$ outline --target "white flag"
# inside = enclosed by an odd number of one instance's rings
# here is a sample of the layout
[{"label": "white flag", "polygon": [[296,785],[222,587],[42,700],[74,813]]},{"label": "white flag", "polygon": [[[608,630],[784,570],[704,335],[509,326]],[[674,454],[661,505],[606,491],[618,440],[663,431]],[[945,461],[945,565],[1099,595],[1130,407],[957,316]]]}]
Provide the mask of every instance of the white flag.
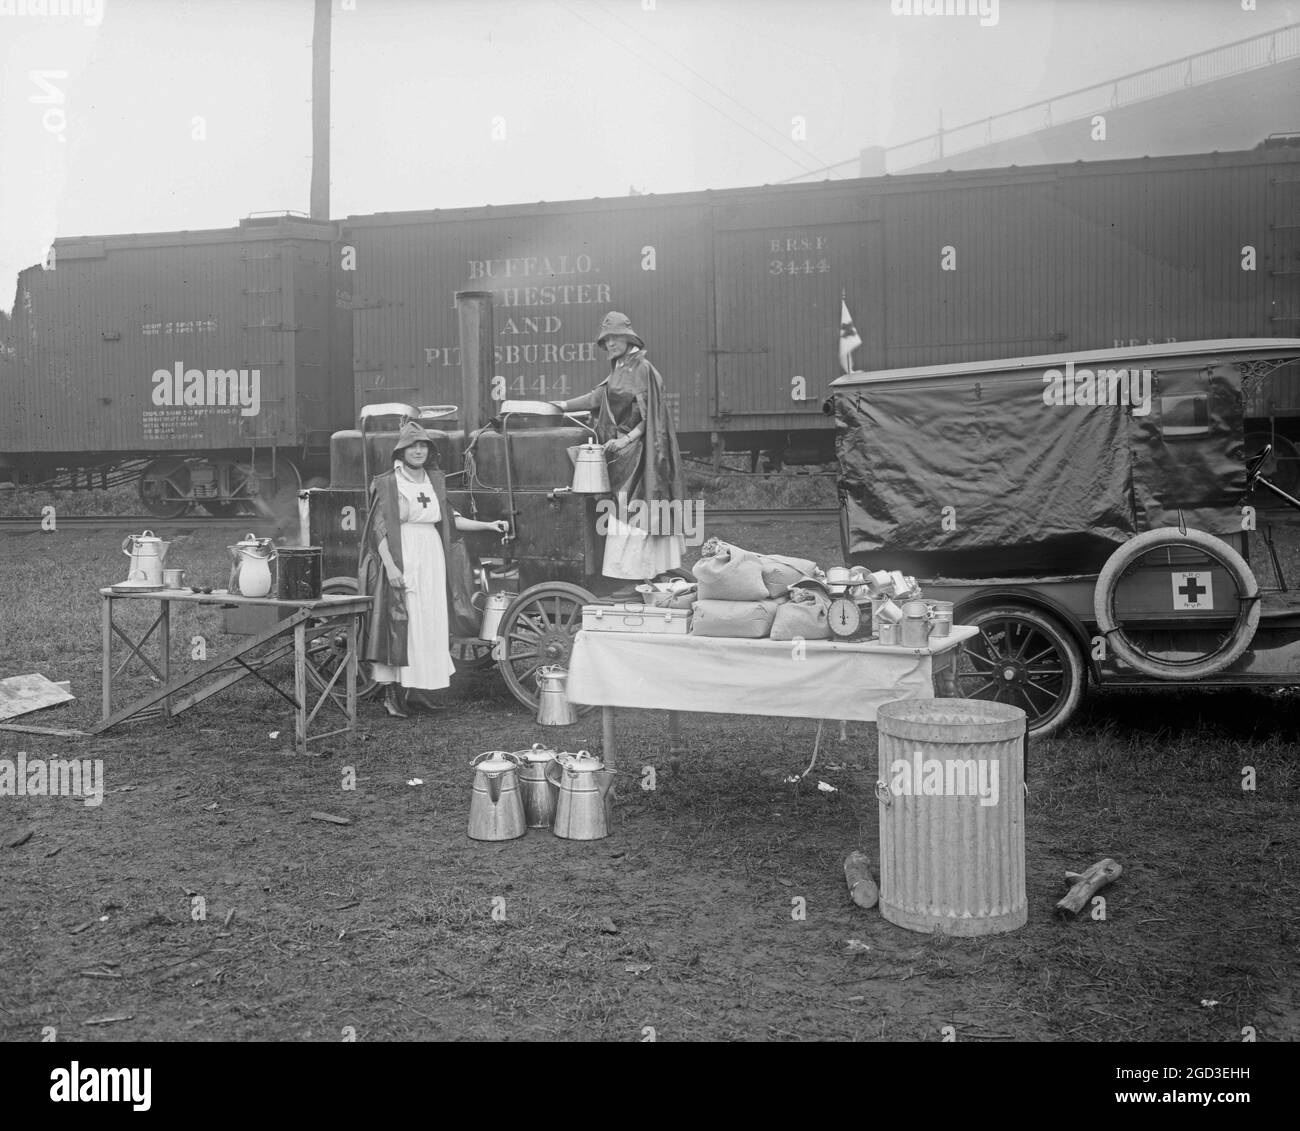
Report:
[{"label": "white flag", "polygon": [[839,355],[842,372],[848,373],[853,371],[852,354],[855,349],[861,345],[862,341],[856,330],[846,302],[842,298],[842,312],[840,334],[840,351]]}]

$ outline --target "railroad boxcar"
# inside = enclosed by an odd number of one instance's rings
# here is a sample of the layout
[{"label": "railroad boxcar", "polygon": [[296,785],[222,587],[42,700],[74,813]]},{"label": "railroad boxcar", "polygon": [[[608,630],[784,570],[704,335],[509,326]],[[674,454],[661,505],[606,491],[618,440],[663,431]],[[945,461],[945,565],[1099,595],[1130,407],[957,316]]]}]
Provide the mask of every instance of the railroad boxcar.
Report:
[{"label": "railroad boxcar", "polygon": [[[1300,328],[1300,149],[1293,146],[1234,153],[916,175],[627,198],[356,216],[332,225],[285,218],[249,222],[221,231],[59,240],[54,271],[24,271],[1,365],[11,397],[0,431],[0,477],[28,483],[64,468],[138,476],[148,509],[168,515],[195,499],[217,514],[325,471],[328,436],[373,402],[446,403],[457,399],[456,290],[489,289],[496,295],[496,399],[565,397],[586,391],[604,376],[592,339],[604,311],[630,313],[665,379],[679,437],[689,452],[766,451],[780,460],[814,462],[832,459],[832,424],[818,411],[839,363],[842,301],[847,304],[862,343],[851,356],[856,370],[873,370],[1175,341],[1286,335]],[[1247,447],[1273,445],[1269,473],[1290,488],[1300,482],[1300,399],[1294,382],[1274,380],[1246,388]],[[180,365],[208,372],[259,368],[263,389],[259,417],[249,419],[220,406],[153,403],[153,374]]]},{"label": "railroad boxcar", "polygon": [[[1274,524],[1258,512],[1269,492],[1254,489],[1262,454],[1246,452],[1242,385],[1296,367],[1300,339],[1276,338],[1180,343],[850,374],[833,382],[845,560],[879,569],[899,569],[920,579],[928,598],[954,602],[954,619],[981,627],[981,635],[966,646],[960,678],[963,696],[1007,701],[1025,710],[1032,730],[1047,735],[1068,722],[1087,686],[1289,686],[1300,682],[1300,595],[1288,587],[1274,544]],[[1261,588],[1253,570],[1273,573],[1272,585]],[[1300,499],[1281,499],[1299,511]]]},{"label": "railroad boxcar", "polygon": [[214,514],[231,514],[238,506],[295,494],[303,478],[325,471],[330,433],[351,414],[346,378],[350,320],[333,295],[335,226],[285,216],[246,220],[233,229],[56,240],[49,263],[21,272],[9,338],[6,411],[0,418],[0,469],[18,484],[97,478],[99,486],[134,478],[145,508],[161,517],[175,517],[195,501]]},{"label": "railroad boxcar", "polygon": [[[630,313],[668,385],[682,442],[691,451],[765,448],[793,458],[831,459],[831,425],[818,411],[838,359],[842,296],[863,343],[852,357],[858,370],[873,370],[1175,341],[1284,335],[1300,326],[1300,151],[1292,147],[1236,153],[932,174],[602,200],[355,216],[342,222],[344,241],[354,256],[355,402],[454,400],[457,379],[454,292],[484,287],[497,293],[498,396],[563,396],[587,390],[603,376],[591,339],[601,314],[610,307]],[[1282,392],[1262,390],[1248,408],[1254,433],[1294,436],[1300,403]]]}]

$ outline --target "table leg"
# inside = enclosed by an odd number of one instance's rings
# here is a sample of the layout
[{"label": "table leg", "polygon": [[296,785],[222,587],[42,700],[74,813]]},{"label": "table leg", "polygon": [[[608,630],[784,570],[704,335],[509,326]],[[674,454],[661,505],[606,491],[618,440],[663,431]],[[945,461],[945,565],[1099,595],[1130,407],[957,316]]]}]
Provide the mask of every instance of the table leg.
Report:
[{"label": "table leg", "polygon": [[348,726],[349,732],[355,732],[357,713],[357,693],[358,659],[357,655],[358,639],[358,614],[349,614],[347,619],[348,625],[347,632],[348,650],[346,680],[346,695]]},{"label": "table leg", "polygon": [[306,643],[305,622],[300,622],[294,628],[294,672],[295,690],[294,695],[296,703],[295,718],[295,738],[299,754],[306,755],[307,733],[306,682],[305,670],[306,660]]},{"label": "table leg", "polygon": [[680,718],[680,713],[676,711],[668,711],[668,724],[670,743],[670,752],[675,753],[679,752],[682,748]]},{"label": "table leg", "polygon": [[[170,601],[163,599],[161,603],[160,626],[160,652],[162,683],[166,687],[170,682]],[[160,705],[161,713],[165,718],[170,716],[169,699],[164,699]]]},{"label": "table leg", "polygon": [[112,598],[105,595],[102,599],[101,613],[103,670],[102,677],[102,719],[107,720],[111,715],[112,683],[111,646],[113,623]]},{"label": "table leg", "polygon": [[604,762],[607,768],[614,768],[615,755],[614,746],[614,728],[615,708],[608,706],[602,706],[602,750]]}]

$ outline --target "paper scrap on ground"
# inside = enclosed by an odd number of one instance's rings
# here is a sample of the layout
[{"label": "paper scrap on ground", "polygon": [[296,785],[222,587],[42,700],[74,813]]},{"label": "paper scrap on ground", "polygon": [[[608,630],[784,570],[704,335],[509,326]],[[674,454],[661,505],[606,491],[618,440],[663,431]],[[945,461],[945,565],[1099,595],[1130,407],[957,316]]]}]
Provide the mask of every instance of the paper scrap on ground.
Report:
[{"label": "paper scrap on ground", "polygon": [[51,681],[42,675],[34,673],[0,679],[0,719],[13,718],[39,709],[76,699],[65,687]]}]

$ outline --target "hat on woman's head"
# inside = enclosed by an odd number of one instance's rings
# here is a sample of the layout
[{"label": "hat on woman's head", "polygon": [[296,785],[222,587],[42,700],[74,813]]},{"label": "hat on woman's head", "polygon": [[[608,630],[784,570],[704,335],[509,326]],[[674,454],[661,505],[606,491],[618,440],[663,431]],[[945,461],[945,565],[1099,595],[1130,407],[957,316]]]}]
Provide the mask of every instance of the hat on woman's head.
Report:
[{"label": "hat on woman's head", "polygon": [[401,452],[406,448],[417,442],[423,442],[429,445],[431,458],[436,458],[436,448],[433,436],[417,423],[408,421],[401,428],[392,455],[393,460],[399,458]]},{"label": "hat on woman's head", "polygon": [[644,349],[645,345],[643,341],[632,328],[630,320],[626,315],[619,312],[608,312],[602,321],[598,338],[595,345],[600,346],[606,337],[616,335],[626,337],[637,346]]}]

